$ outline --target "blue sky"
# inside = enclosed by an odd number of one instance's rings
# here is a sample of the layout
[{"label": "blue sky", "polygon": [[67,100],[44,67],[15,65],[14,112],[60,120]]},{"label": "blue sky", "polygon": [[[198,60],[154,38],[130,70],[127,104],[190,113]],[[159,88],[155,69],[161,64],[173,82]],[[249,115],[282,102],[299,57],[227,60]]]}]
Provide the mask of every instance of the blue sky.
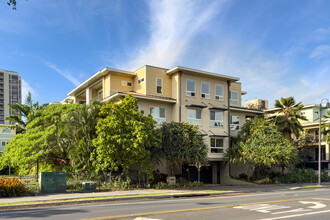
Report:
[{"label": "blue sky", "polygon": [[68,92],[101,69],[107,67],[133,71],[146,64],[169,68],[179,65],[239,77],[242,83],[242,88],[249,93],[242,97],[243,102],[254,98],[269,99],[271,108],[276,98],[292,96],[306,104],[319,103],[322,98],[330,98],[330,1],[311,0],[222,0],[213,1],[169,0],[132,1],[118,0],[66,0],[46,1],[38,0],[18,1],[16,12],[6,5],[6,0],[0,0],[0,69],[17,71],[23,79],[23,95],[31,90],[34,100],[44,103],[64,100]]}]

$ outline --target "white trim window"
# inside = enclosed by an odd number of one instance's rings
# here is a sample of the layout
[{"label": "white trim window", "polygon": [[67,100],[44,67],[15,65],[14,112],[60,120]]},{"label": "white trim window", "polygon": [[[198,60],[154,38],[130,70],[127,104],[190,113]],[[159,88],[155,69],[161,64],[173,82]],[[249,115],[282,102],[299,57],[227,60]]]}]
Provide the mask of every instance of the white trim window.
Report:
[{"label": "white trim window", "polygon": [[235,106],[239,106],[238,99],[238,91],[230,91],[230,105]]},{"label": "white trim window", "polygon": [[132,87],[132,82],[130,81],[122,80],[121,83],[122,86],[131,87]]},{"label": "white trim window", "polygon": [[156,93],[158,94],[162,94],[163,81],[162,78],[156,78]]},{"label": "white trim window", "polygon": [[211,153],[223,153],[224,151],[224,140],[221,138],[210,138],[210,147]]},{"label": "white trim window", "polygon": [[166,121],[165,112],[165,108],[155,107],[150,107],[150,114],[157,123],[160,124]]},{"label": "white trim window", "polygon": [[138,84],[142,84],[145,80],[143,76],[142,78],[138,79]]},{"label": "white trim window", "polygon": [[230,130],[238,130],[240,129],[239,116],[232,115],[231,117]]},{"label": "white trim window", "polygon": [[187,109],[187,121],[189,124],[196,125],[202,125],[201,114],[201,110],[199,109]]},{"label": "white trim window", "polygon": [[224,100],[223,93],[223,85],[215,84],[215,100],[223,101]]},{"label": "white trim window", "polygon": [[186,83],[186,95],[189,96],[195,96],[196,94],[196,82],[193,80],[187,80]]},{"label": "white trim window", "polygon": [[202,82],[201,85],[201,97],[203,98],[210,99],[210,84],[206,82]]},{"label": "white trim window", "polygon": [[210,111],[210,126],[217,127],[223,127],[224,125],[223,116],[223,112],[215,111]]}]

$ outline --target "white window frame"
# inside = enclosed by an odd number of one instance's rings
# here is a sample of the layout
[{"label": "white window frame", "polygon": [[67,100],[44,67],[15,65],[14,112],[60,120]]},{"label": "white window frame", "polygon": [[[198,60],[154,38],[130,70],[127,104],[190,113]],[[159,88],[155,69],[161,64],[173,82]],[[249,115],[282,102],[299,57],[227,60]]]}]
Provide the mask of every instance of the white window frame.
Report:
[{"label": "white window frame", "polygon": [[[239,95],[238,91],[231,90],[230,93],[230,105],[233,106],[239,106]],[[237,99],[233,99],[232,97],[232,93],[237,93]]]},{"label": "white window frame", "polygon": [[[194,80],[187,79],[186,82],[186,95],[191,97],[195,97],[196,95],[196,81]],[[194,82],[194,91],[188,91],[188,81]]]},{"label": "white window frame", "polygon": [[[158,78],[157,76],[156,81],[156,93],[158,94],[163,94],[163,79],[162,78]],[[161,84],[160,86],[158,84],[158,80],[160,80]],[[159,86],[160,88],[160,93],[158,92],[158,88]]]},{"label": "white window frame", "polygon": [[[193,125],[197,125],[201,126],[202,124],[202,118],[201,113],[202,115],[201,109],[187,108],[187,121],[188,123]],[[191,111],[196,111],[195,114],[195,118],[190,117],[190,114],[188,112]],[[200,111],[200,118],[197,118],[197,111]]]},{"label": "white window frame", "polygon": [[[224,86],[220,84],[215,84],[215,100],[223,101],[224,99],[224,94],[223,96],[224,92]],[[217,86],[221,87],[222,93],[222,95],[218,95],[217,92]]]},{"label": "white window frame", "polygon": [[[210,111],[210,126],[215,127],[223,127],[224,125],[224,119],[223,121],[224,115],[223,111],[214,111]],[[222,120],[217,120],[216,118],[216,114],[218,113],[222,113]],[[211,119],[211,116],[212,112],[214,112],[214,120]]]},{"label": "white window frame", "polygon": [[[210,140],[210,151],[212,154],[216,154],[223,153],[224,151],[224,140],[223,138],[211,137]],[[217,140],[222,140],[222,146],[217,146]],[[214,140],[214,146],[212,146],[212,140]],[[213,149],[216,152],[212,152]]]},{"label": "white window frame", "polygon": [[145,82],[145,78],[143,77],[139,79],[138,80],[138,84],[141,84]]},{"label": "white window frame", "polygon": [[[166,122],[166,108],[162,107],[160,107],[150,106],[150,108],[149,106],[150,114],[157,123],[158,124],[160,124]],[[157,109],[158,109],[158,116],[154,116],[151,114],[152,112],[151,108],[152,110],[152,108]],[[160,109],[164,109],[164,118],[162,117],[160,117]]]},{"label": "white window frame", "polygon": [[[201,97],[206,99],[210,99],[210,83],[208,82],[201,82]],[[208,85],[208,93],[203,93],[203,84]]]},{"label": "white window frame", "polygon": [[[240,117],[236,115],[231,115],[230,118],[230,130],[240,130]],[[236,124],[233,124],[233,117],[237,117],[238,121],[238,124],[234,123]]]}]

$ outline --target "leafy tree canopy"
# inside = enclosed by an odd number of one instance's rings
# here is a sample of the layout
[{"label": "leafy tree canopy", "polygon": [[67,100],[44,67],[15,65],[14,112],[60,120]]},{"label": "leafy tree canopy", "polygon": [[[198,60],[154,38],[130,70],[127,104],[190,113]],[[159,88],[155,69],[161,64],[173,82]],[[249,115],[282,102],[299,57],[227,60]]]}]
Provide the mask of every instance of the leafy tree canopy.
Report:
[{"label": "leafy tree canopy", "polygon": [[204,165],[208,163],[207,156],[207,148],[199,131],[198,132],[198,127],[184,122],[171,122],[169,123],[163,123],[160,129],[162,135],[162,139],[161,148],[159,149],[158,156],[166,161],[170,167],[169,167],[173,176],[173,169],[180,166],[185,163],[195,164],[199,164]]},{"label": "leafy tree canopy", "polygon": [[326,120],[325,122],[328,122],[324,124],[322,126],[322,133],[324,134],[323,139],[325,141],[328,143],[330,143],[330,109],[328,112],[327,110],[327,114],[328,115],[324,116]]},{"label": "leafy tree canopy", "polygon": [[292,141],[292,134],[293,136],[294,134],[295,138],[299,138],[300,132],[304,130],[303,129],[299,120],[307,120],[305,116],[300,115],[297,111],[303,108],[303,104],[301,102],[297,103],[295,101],[293,97],[289,97],[287,98],[282,98],[279,100],[275,100],[275,108],[279,108],[279,114],[273,118],[273,119],[275,123],[278,127],[279,131],[286,135],[287,139],[291,141]]},{"label": "leafy tree canopy", "polygon": [[296,155],[296,149],[291,145],[290,141],[285,138],[278,130],[276,126],[272,123],[264,119],[260,118],[257,118],[253,120],[244,124],[235,142],[232,147],[228,149],[226,154],[230,161],[231,162],[236,162],[253,165],[257,168],[266,167],[270,167],[273,165],[284,167],[290,165],[292,161]]},{"label": "leafy tree canopy", "polygon": [[54,169],[55,162],[66,164],[68,160],[66,151],[64,149],[65,147],[62,136],[63,130],[63,121],[65,121],[69,114],[82,106],[77,104],[64,105],[58,104],[50,105],[45,108],[37,110],[34,118],[26,127],[26,132],[15,136],[4,149],[4,153],[1,158],[2,159],[1,164],[3,166],[10,164],[17,167],[21,173],[29,173],[31,169],[35,164],[37,160],[42,164],[50,166]]},{"label": "leafy tree canopy", "polygon": [[127,172],[130,166],[135,165],[139,165],[142,169],[148,173],[151,173],[153,167],[151,161],[151,148],[155,147],[159,147],[160,141],[159,135],[155,129],[155,122],[150,115],[144,117],[143,112],[138,112],[137,100],[128,94],[119,104],[112,103],[102,106],[100,113],[100,118],[96,127],[97,138],[93,142],[96,148],[96,152],[92,154],[95,159],[94,163],[98,170],[105,172],[111,170],[118,171],[122,169],[123,173]]}]

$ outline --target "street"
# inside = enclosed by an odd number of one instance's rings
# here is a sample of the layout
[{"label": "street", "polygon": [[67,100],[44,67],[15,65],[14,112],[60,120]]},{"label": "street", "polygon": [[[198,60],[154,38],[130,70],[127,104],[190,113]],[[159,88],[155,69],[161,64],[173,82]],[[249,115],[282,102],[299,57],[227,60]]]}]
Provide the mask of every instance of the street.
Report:
[{"label": "street", "polygon": [[296,219],[329,219],[330,211],[330,190],[327,188],[323,189],[308,189],[292,191],[262,192],[223,196],[211,197],[196,197],[176,199],[142,200],[135,200],[119,202],[74,205],[16,210],[0,210],[0,219],[99,219],[135,219],[139,220],[148,219],[187,219],[191,220],[198,219],[266,219],[270,220],[291,218]]}]

